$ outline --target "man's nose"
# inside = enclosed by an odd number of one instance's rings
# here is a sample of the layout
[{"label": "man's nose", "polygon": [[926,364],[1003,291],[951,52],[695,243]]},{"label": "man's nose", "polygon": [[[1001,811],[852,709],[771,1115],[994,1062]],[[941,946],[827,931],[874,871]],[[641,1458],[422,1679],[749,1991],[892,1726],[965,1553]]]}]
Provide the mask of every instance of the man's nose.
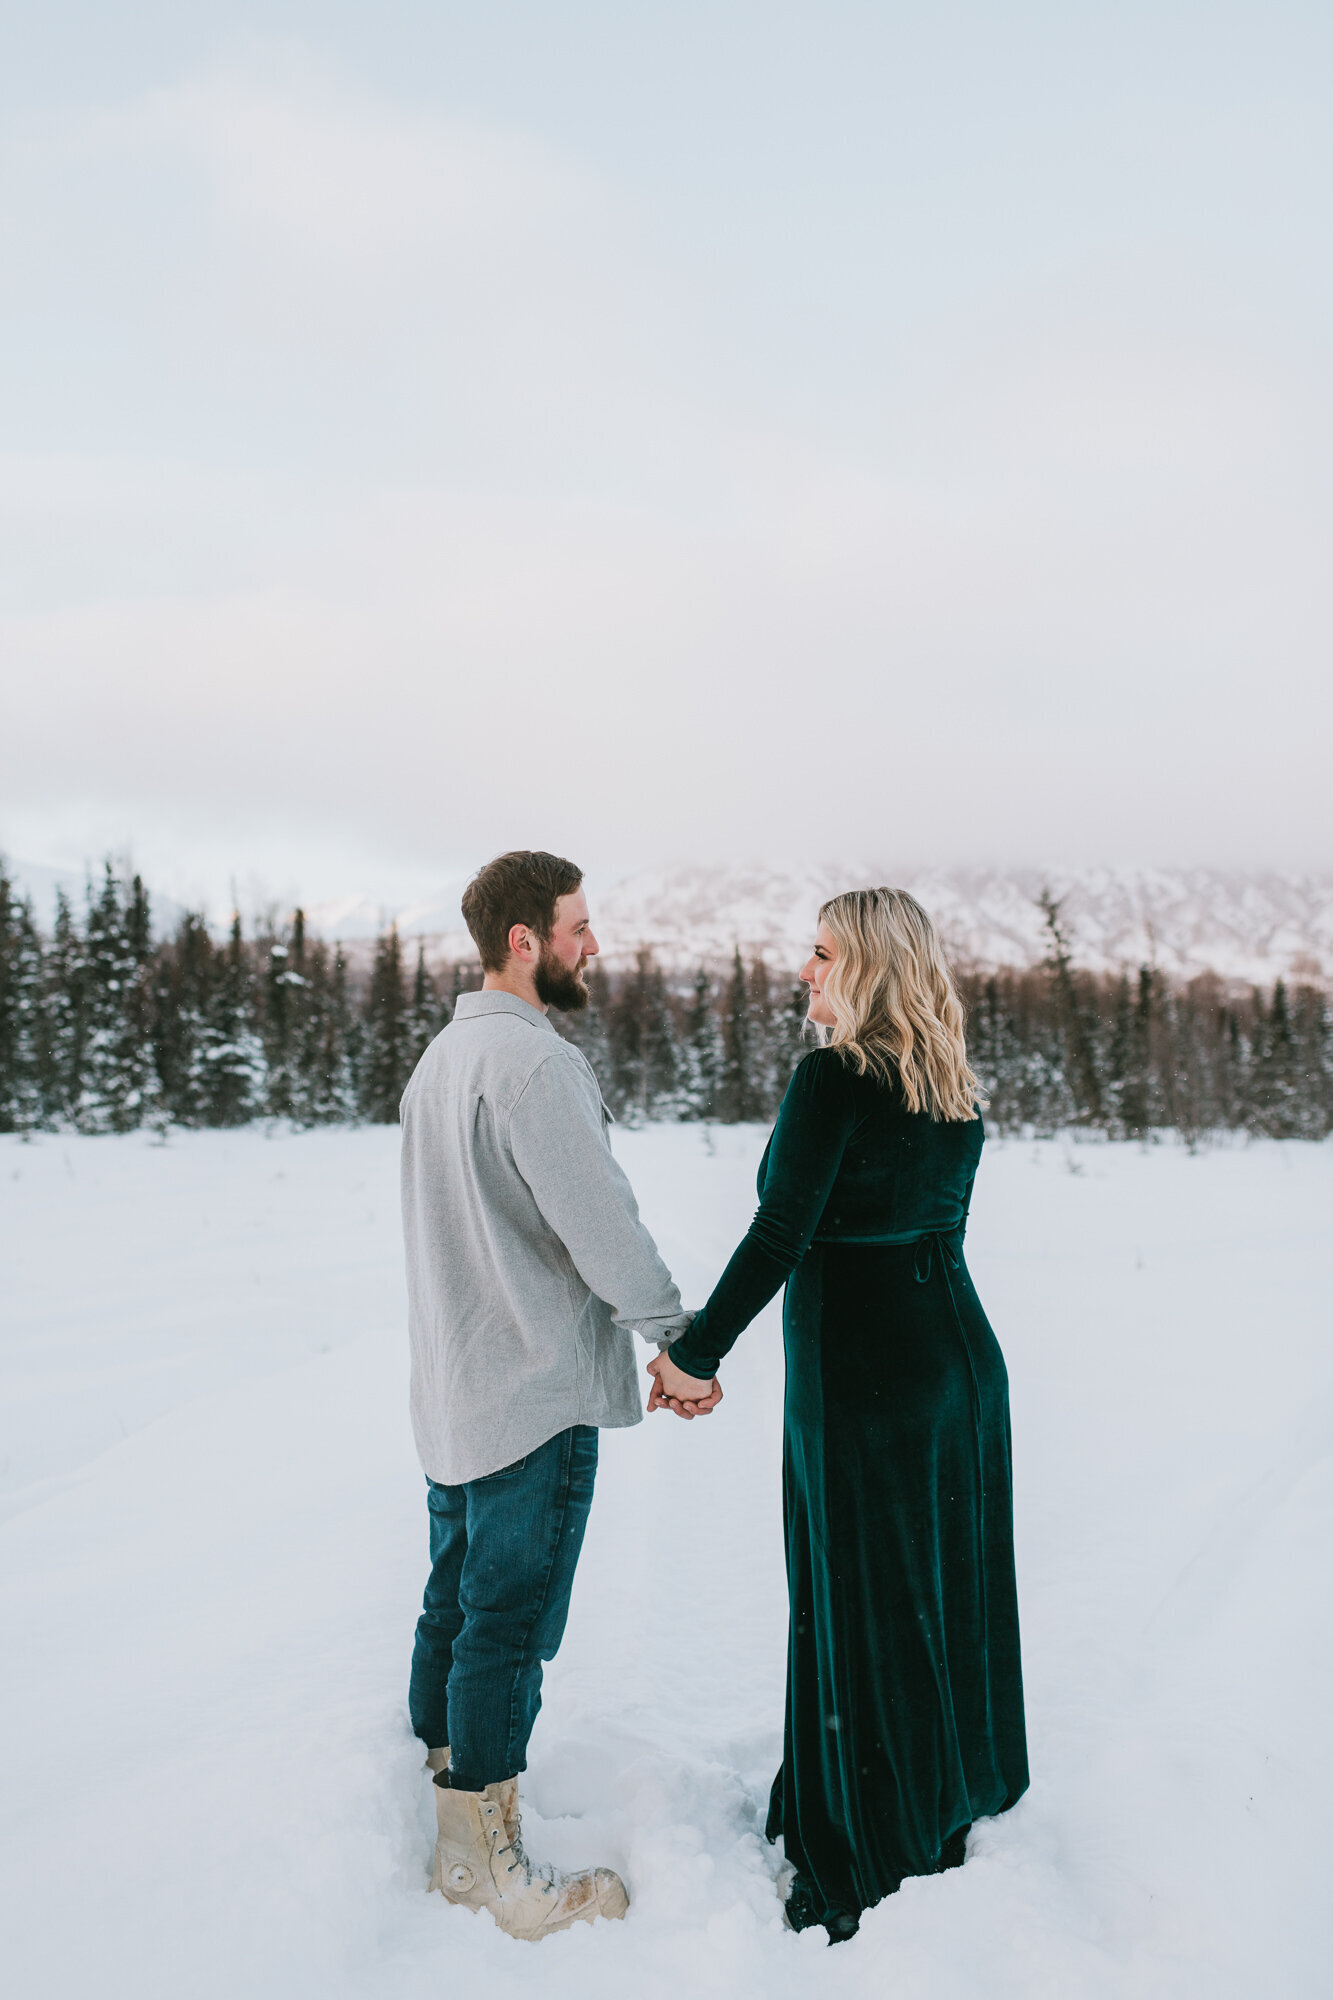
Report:
[{"label": "man's nose", "polygon": [[589,931],[584,933],[583,950],[584,955],[590,957],[599,955],[600,947],[594,935]]}]

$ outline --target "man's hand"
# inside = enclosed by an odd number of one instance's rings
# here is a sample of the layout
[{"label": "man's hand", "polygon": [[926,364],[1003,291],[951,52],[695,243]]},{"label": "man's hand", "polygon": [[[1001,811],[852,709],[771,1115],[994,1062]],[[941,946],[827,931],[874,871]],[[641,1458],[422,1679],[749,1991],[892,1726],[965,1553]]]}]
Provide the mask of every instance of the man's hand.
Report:
[{"label": "man's hand", "polygon": [[709,1415],[722,1399],[723,1391],[716,1377],[709,1381],[688,1375],[669,1359],[669,1349],[663,1351],[647,1365],[648,1373],[653,1377],[648,1406],[650,1412],[663,1407],[669,1407],[676,1415],[690,1419],[697,1415]]}]

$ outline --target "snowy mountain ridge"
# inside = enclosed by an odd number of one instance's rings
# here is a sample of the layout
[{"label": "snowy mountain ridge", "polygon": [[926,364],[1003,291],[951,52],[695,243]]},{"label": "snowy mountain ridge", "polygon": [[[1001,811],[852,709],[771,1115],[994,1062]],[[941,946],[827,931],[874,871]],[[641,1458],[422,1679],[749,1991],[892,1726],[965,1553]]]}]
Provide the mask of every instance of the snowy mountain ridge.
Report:
[{"label": "snowy mountain ridge", "polygon": [[[1077,963],[1098,971],[1151,963],[1178,979],[1210,971],[1228,979],[1268,985],[1276,978],[1333,982],[1333,871],[1095,868],[947,869],[901,873],[878,864],[846,863],[786,869],[754,861],[725,864],[663,866],[610,881],[591,874],[588,891],[606,963],[623,966],[646,947],[670,970],[686,974],[702,962],[717,968],[739,947],[744,956],[761,954],[775,971],[794,971],[807,957],[820,903],[848,885],[899,881],[937,918],[955,961],[966,968],[1029,967],[1044,958],[1049,940],[1039,899],[1046,889],[1058,900]],[[352,958],[393,921],[403,937],[423,940],[432,965],[476,956],[459,911],[460,877],[437,895],[395,905],[356,892],[305,907],[311,932],[346,944]],[[18,890],[31,896],[39,927],[49,931],[58,886],[81,908],[84,880],[70,871],[10,862]],[[170,931],[184,912],[179,903],[153,894],[155,930]]]},{"label": "snowy mountain ridge", "polygon": [[[1264,983],[1277,977],[1322,978],[1333,975],[1333,877],[1193,870],[939,870],[896,878],[936,917],[955,962],[969,968],[1022,967],[1041,962],[1050,943],[1040,899],[1045,890],[1057,900],[1078,964],[1099,970],[1149,963],[1185,979],[1203,971]],[[709,959],[734,947],[758,950],[776,966],[796,967],[808,956],[819,904],[848,885],[895,881],[883,868],[838,866],[791,876],[751,869],[676,871],[631,878],[598,900],[597,911],[608,950],[622,956],[644,943],[673,965],[697,962],[702,944]]]},{"label": "snowy mountain ridge", "polygon": [[[954,960],[967,968],[1024,967],[1041,962],[1050,941],[1039,899],[1046,889],[1058,900],[1078,964],[1099,971],[1151,963],[1173,977],[1188,978],[1205,971],[1242,981],[1333,980],[1333,874],[1301,875],[1276,871],[1065,869],[942,870],[897,877],[938,920]],[[667,867],[635,873],[610,886],[588,883],[595,927],[608,965],[624,965],[646,947],[670,970],[686,973],[702,962],[717,967],[739,947],[743,955],[761,954],[775,970],[796,970],[808,955],[820,903],[853,884],[895,881],[883,868],[832,865],[798,871],[736,865]],[[392,911],[404,936],[424,939],[432,962],[474,955],[454,899]],[[374,934],[384,914],[349,900],[307,911],[313,929],[348,940]]]}]

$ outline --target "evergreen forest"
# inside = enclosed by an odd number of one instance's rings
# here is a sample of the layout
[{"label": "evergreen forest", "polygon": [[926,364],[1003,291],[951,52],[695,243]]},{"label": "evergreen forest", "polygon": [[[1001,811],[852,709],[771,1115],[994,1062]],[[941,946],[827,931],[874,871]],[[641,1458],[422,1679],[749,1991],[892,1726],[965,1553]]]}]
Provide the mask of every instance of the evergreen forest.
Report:
[{"label": "evergreen forest", "polygon": [[[421,947],[407,957],[395,928],[379,937],[368,960],[308,935],[302,913],[244,935],[239,917],[220,939],[199,916],[185,915],[171,938],[155,939],[143,882],[122,880],[109,864],[77,913],[63,896],[46,936],[0,866],[0,1131],[124,1132],[142,1127],[226,1127],[269,1118],[301,1125],[395,1121],[402,1089],[427,1044],[450,1020],[458,994],[481,984],[477,964],[430,970]],[[971,1059],[988,1097],[992,1128],[1043,1134],[1071,1127],[1128,1139],[1175,1131],[1191,1141],[1225,1130],[1317,1140],[1333,1131],[1333,1042],[1328,995],[1315,984],[1241,990],[1209,973],[1181,983],[1148,966],[1114,975],[1079,969],[1056,902],[1043,903],[1050,943],[1046,963],[1033,968],[961,973]],[[584,1013],[551,1019],[588,1054],[611,1108],[622,1121],[770,1121],[809,1040],[803,987],[736,951],[730,963],[674,980],[644,952],[631,970],[588,969],[593,1002]]]}]

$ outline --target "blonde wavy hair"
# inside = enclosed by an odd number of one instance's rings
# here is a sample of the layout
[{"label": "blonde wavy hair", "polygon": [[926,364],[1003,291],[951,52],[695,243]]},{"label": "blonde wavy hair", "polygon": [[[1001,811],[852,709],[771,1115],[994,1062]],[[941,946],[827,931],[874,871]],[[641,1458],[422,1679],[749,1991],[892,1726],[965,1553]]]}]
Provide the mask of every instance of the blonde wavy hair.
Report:
[{"label": "blonde wavy hair", "polygon": [[840,1050],[860,1074],[899,1080],[910,1112],[927,1112],[933,1120],[960,1121],[975,1119],[984,1100],[966,1057],[963,1008],[933,921],[919,903],[906,891],[884,887],[844,892],[824,904],[818,914],[839,948],[823,987],[823,995],[836,1021],[827,1032],[827,1045]]}]

